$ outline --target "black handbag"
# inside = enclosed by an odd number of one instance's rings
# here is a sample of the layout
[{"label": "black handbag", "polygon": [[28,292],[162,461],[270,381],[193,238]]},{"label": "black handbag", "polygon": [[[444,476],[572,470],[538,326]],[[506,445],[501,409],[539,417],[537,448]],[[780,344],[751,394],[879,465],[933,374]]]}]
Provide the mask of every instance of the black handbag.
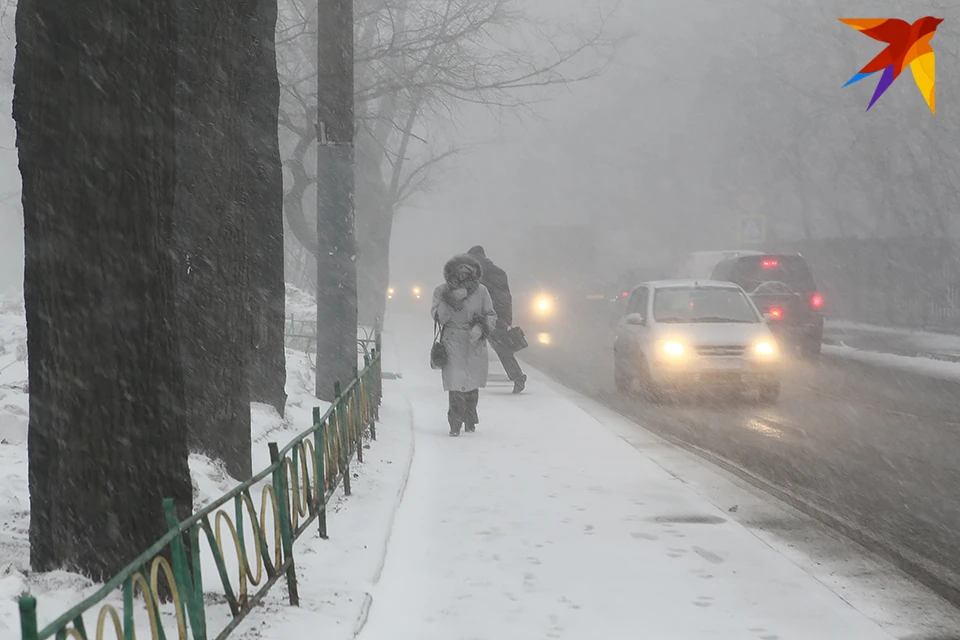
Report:
[{"label": "black handbag", "polygon": [[448,355],[446,347],[442,342],[443,334],[445,327],[440,325],[439,320],[435,317],[435,329],[434,338],[430,354],[430,365],[433,370],[442,369],[448,362]]},{"label": "black handbag", "polygon": [[515,326],[504,332],[502,343],[515,353],[524,349],[529,346],[522,328]]}]

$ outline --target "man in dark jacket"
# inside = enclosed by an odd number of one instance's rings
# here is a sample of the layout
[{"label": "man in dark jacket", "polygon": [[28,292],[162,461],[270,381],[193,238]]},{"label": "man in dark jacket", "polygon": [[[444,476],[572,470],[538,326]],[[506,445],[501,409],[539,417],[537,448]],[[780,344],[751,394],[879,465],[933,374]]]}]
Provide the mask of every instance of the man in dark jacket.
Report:
[{"label": "man in dark jacket", "polygon": [[491,296],[494,309],[497,314],[497,326],[490,338],[490,343],[497,354],[508,377],[514,384],[514,393],[519,395],[524,389],[527,377],[522,371],[511,348],[499,340],[512,325],[512,298],[509,287],[507,275],[504,270],[497,266],[485,255],[485,249],[478,245],[471,248],[467,253],[480,261],[482,268],[482,275],[481,282],[487,289]]}]

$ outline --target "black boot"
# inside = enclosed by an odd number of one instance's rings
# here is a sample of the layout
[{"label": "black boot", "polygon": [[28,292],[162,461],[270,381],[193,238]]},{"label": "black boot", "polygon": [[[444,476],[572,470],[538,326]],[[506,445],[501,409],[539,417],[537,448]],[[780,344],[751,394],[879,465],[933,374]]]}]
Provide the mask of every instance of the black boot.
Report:
[{"label": "black boot", "polygon": [[525,384],[528,377],[524,374],[514,382],[513,394],[520,394],[525,388]]},{"label": "black boot", "polygon": [[469,422],[465,424],[465,431],[468,433],[474,433],[476,430],[476,425]]},{"label": "black boot", "polygon": [[460,435],[462,424],[461,422],[451,422],[449,435],[452,437],[456,437]]}]

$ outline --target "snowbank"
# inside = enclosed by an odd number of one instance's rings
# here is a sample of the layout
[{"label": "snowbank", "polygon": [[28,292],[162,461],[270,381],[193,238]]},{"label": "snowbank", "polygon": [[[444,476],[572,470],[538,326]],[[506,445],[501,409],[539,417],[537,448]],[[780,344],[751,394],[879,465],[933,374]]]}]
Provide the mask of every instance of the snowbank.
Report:
[{"label": "snowbank", "polygon": [[862,350],[847,346],[825,345],[821,348],[825,355],[840,357],[876,366],[897,369],[931,377],[954,380],[960,380],[960,363],[945,361],[927,357],[901,355],[876,351]]},{"label": "snowbank", "polygon": [[[287,282],[286,287],[286,318],[287,334],[295,334],[296,338],[288,335],[287,346],[309,354],[310,358],[315,358],[316,350],[316,304],[315,297]],[[374,336],[374,328],[370,326],[360,325],[357,331],[357,339],[372,340]],[[364,365],[364,353],[362,348],[358,348],[358,369],[362,369]],[[371,349],[373,345],[368,343],[367,350]]]},{"label": "snowbank", "polygon": [[286,315],[300,320],[315,320],[317,310],[315,297],[287,282],[286,287]]},{"label": "snowbank", "polygon": [[848,359],[880,367],[897,369],[926,376],[947,379],[960,379],[960,336],[848,322],[831,321],[825,327],[823,352],[828,356]]},{"label": "snowbank", "polygon": [[[83,576],[61,571],[29,575],[28,525],[29,521],[29,495],[27,481],[27,446],[28,406],[26,329],[22,296],[0,298],[0,524],[0,637],[12,639],[19,628],[16,598],[27,590],[38,597],[41,626],[99,587]],[[271,407],[256,403],[252,405],[253,469],[259,470],[269,465],[268,442],[275,441],[282,446],[311,425],[313,407],[319,406],[323,412],[329,405],[314,398],[315,372],[307,353],[287,349],[286,353],[287,365],[287,404],[283,418]],[[239,483],[229,476],[219,462],[194,453],[189,461],[194,488],[194,509],[202,508]],[[208,584],[216,573],[208,552],[203,568]],[[288,290],[294,298],[287,303],[295,308],[300,303],[297,292]]]}]

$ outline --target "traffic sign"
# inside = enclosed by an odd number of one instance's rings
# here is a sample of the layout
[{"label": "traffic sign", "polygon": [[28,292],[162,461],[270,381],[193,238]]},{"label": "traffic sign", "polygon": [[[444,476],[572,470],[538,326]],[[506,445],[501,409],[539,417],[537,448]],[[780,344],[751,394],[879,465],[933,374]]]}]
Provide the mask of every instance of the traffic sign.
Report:
[{"label": "traffic sign", "polygon": [[738,238],[741,243],[750,244],[761,244],[766,242],[766,217],[763,215],[744,215],[739,217],[738,232]]}]

